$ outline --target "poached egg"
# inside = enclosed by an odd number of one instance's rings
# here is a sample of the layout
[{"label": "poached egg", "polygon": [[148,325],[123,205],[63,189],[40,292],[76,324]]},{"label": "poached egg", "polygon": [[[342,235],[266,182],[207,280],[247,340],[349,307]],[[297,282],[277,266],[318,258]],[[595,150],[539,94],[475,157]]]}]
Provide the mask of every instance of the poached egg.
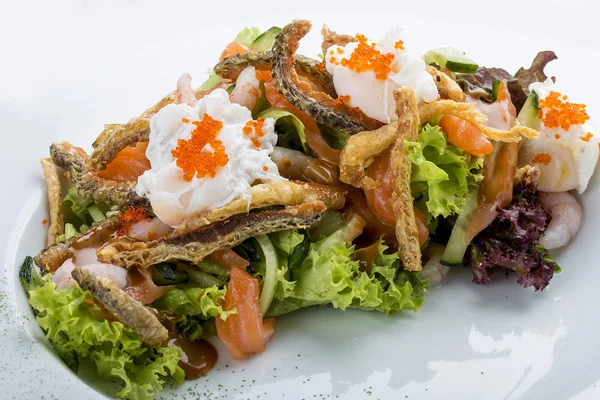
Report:
[{"label": "poached egg", "polygon": [[541,174],[538,186],[541,191],[558,192],[576,189],[580,194],[585,191],[591,178],[595,171],[600,153],[599,148],[600,137],[594,127],[588,123],[589,118],[585,110],[585,105],[572,103],[559,91],[551,78],[545,81],[532,83],[529,87],[530,92],[535,91],[538,97],[539,109],[538,117],[541,118],[539,139],[528,141],[522,145],[519,156],[521,165],[527,164],[536,165],[540,168]]},{"label": "poached egg", "polygon": [[[248,192],[252,183],[259,182],[267,183],[283,179],[270,156],[277,141],[273,119],[269,118],[259,122],[252,120],[250,110],[240,105],[231,103],[227,91],[217,89],[201,99],[192,107],[186,104],[169,104],[162,109],[150,120],[150,137],[146,155],[152,167],[139,177],[136,189],[137,195],[148,197],[154,212],[160,220],[173,227],[178,226],[184,219],[205,211],[222,206],[237,198],[252,199]],[[217,127],[212,133],[203,129],[207,120]],[[208,167],[208,172],[203,174],[198,171]],[[211,160],[219,158],[219,162],[210,164]],[[191,173],[181,166],[192,168]],[[212,135],[209,141],[203,140]]]},{"label": "poached egg", "polygon": [[[426,70],[426,63],[417,55],[404,48],[402,29],[397,28],[387,32],[383,39],[376,43],[368,41],[363,35],[357,35],[358,42],[352,42],[342,47],[336,45],[329,47],[325,55],[326,69],[333,77],[333,82],[337,93],[347,106],[360,108],[363,113],[372,118],[386,124],[397,119],[393,91],[402,86],[408,86],[414,89],[417,102],[430,102],[437,99],[438,91],[433,78]],[[361,63],[360,68],[356,68],[357,63]]]}]

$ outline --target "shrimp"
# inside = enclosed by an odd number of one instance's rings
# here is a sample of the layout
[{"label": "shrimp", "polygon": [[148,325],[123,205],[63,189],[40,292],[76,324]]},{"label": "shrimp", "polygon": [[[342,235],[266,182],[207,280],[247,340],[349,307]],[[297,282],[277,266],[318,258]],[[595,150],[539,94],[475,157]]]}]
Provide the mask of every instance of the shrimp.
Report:
[{"label": "shrimp", "polygon": [[230,95],[230,100],[232,103],[236,103],[252,110],[258,99],[261,95],[258,79],[256,77],[256,70],[252,65],[244,69],[240,74],[237,80],[234,88]]},{"label": "shrimp", "polygon": [[424,265],[421,274],[421,278],[424,279],[429,278],[428,283],[430,287],[439,287],[442,280],[448,272],[450,268],[440,263],[440,261],[445,249],[443,245],[435,243],[431,243],[423,253],[423,259]]},{"label": "shrimp", "polygon": [[[81,267],[92,272],[96,275],[108,278],[116,284],[119,288],[123,289],[127,284],[127,271],[126,269],[109,264],[99,263],[92,263]],[[76,266],[72,259],[68,259],[55,271],[52,277],[52,282],[56,283],[58,289],[66,289],[74,286],[77,282],[72,278],[72,273]]]},{"label": "shrimp", "polygon": [[177,103],[180,104],[184,103],[192,107],[195,105],[197,100],[195,94],[194,90],[192,89],[191,82],[192,79],[189,73],[185,73],[178,79],[177,86]]},{"label": "shrimp", "polygon": [[173,228],[166,224],[158,218],[154,218],[152,219],[148,218],[140,221],[132,225],[127,232],[127,236],[140,241],[151,241],[157,239],[166,235],[172,232]]},{"label": "shrimp", "polygon": [[567,192],[539,192],[539,199],[542,206],[551,216],[551,220],[540,241],[540,245],[548,249],[555,249],[564,246],[569,243],[579,230],[582,222],[582,211],[581,207],[573,195]]}]

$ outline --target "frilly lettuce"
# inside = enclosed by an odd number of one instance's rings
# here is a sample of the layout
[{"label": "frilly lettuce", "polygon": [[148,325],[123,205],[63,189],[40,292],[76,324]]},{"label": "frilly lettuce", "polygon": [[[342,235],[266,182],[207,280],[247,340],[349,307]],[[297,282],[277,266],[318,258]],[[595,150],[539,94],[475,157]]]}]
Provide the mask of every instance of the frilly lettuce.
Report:
[{"label": "frilly lettuce", "polygon": [[[381,245],[371,273],[360,270],[358,261],[351,260],[354,247],[346,245],[342,228],[331,235],[311,244],[307,256],[299,267],[288,271],[287,264],[281,266],[279,278],[280,288],[267,314],[274,317],[303,307],[320,304],[331,304],[335,307],[344,310],[349,307],[383,312],[389,314],[393,311],[408,310],[417,311],[422,304],[424,287],[422,281],[413,273],[398,272],[399,268],[397,253],[385,254],[386,246]],[[302,235],[296,232],[281,232],[270,237],[280,252],[284,261],[291,253],[292,247],[304,241]],[[407,274],[414,275],[408,279]]]},{"label": "frilly lettuce", "polygon": [[472,157],[463,150],[447,143],[442,130],[437,126],[432,126],[428,124],[422,128],[416,142],[405,142],[405,146],[409,154],[409,158],[413,164],[411,182],[411,190],[417,206],[427,215],[434,218],[439,216],[446,217],[454,213],[458,213],[465,202],[469,188],[478,184],[482,178],[483,159],[478,157]]},{"label": "frilly lettuce", "polygon": [[200,316],[206,319],[219,316],[225,321],[229,315],[237,313],[235,309],[227,311],[223,310],[221,303],[225,298],[226,292],[226,288],[219,288],[215,286],[209,288],[189,287],[182,286],[181,288],[174,288],[170,290],[162,297],[153,303],[153,306],[159,309],[167,310],[179,316]]},{"label": "frilly lettuce", "polygon": [[95,364],[100,377],[107,379],[119,379],[122,383],[122,389],[114,394],[119,397],[129,399],[149,399],[161,391],[164,385],[164,378],[170,376],[180,385],[184,379],[184,372],[177,364],[183,354],[177,347],[152,348],[144,344],[136,333],[118,322],[108,322],[104,317],[100,308],[93,303],[92,295],[78,286],[63,290],[57,290],[55,285],[46,278],[41,285],[29,291],[29,301],[36,315],[36,319],[41,328],[46,332],[46,336],[70,367],[76,367],[78,358],[86,358]]}]

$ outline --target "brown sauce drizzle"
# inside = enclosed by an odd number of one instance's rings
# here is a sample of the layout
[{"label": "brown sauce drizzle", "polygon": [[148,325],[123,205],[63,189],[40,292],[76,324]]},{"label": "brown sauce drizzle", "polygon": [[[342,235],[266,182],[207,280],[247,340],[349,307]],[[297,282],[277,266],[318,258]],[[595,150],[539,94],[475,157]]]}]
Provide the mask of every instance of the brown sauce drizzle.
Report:
[{"label": "brown sauce drizzle", "polygon": [[179,347],[184,353],[178,364],[185,372],[186,378],[192,380],[197,379],[205,375],[216,365],[218,358],[218,352],[212,344],[203,339],[199,339],[192,341],[190,341],[180,336],[176,336],[169,340],[168,345],[171,346],[173,345]]}]

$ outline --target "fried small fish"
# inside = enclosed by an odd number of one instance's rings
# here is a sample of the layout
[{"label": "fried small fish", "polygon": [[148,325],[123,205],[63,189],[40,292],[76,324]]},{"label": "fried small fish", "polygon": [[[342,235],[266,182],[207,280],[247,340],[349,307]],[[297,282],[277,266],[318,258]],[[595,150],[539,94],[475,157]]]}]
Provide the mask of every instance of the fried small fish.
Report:
[{"label": "fried small fish", "polygon": [[465,102],[466,96],[459,84],[456,82],[450,76],[434,67],[435,66],[427,65],[426,70],[433,78],[439,93],[442,99],[448,99],[453,100],[457,102]]},{"label": "fried small fish", "polygon": [[114,124],[106,125],[104,130],[100,134],[93,145],[94,149],[93,153],[85,161],[85,166],[87,171],[102,171],[110,161],[112,161],[119,152],[128,146],[134,145],[138,142],[145,142],[149,140],[150,128],[149,123],[151,118],[161,109],[165,106],[176,102],[177,96],[177,91],[173,91],[165,96],[157,103],[143,112],[140,116],[134,118],[125,124]]},{"label": "fried small fish", "polygon": [[282,180],[274,182],[256,185],[250,188],[248,193],[251,197],[250,202],[242,198],[238,198],[223,206],[215,208],[184,220],[172,235],[175,236],[194,231],[202,227],[228,218],[234,215],[244,214],[251,210],[272,206],[293,206],[316,201],[322,201],[328,209],[341,209],[344,205],[346,192],[322,185],[304,182],[295,182]]},{"label": "fried small fish", "polygon": [[324,23],[321,33],[322,37],[323,37],[321,49],[322,49],[322,53],[325,57],[327,54],[327,49],[332,46],[335,45],[342,47],[346,46],[349,43],[356,42],[357,40],[355,36],[344,34],[339,34],[334,31],[331,31],[328,26]]},{"label": "fried small fish", "polygon": [[[357,133],[349,138],[341,153],[340,166],[340,180],[355,187],[369,190],[374,189],[380,184],[366,175],[365,171],[368,166],[378,154],[384,151],[395,142],[399,124],[396,121],[372,131],[365,131]],[[402,90],[412,90],[407,88],[402,88]]]},{"label": "fried small fish", "polygon": [[271,74],[275,85],[280,93],[284,95],[289,102],[312,117],[318,122],[335,130],[351,134],[366,130],[372,130],[382,127],[382,123],[365,115],[361,110],[349,108],[340,102],[336,102],[331,96],[323,92],[314,91],[310,84],[301,80],[295,68],[295,53],[299,46],[299,40],[307,34],[311,27],[311,22],[304,20],[295,20],[283,28],[275,39],[272,50],[273,54]]},{"label": "fried small fish", "polygon": [[47,272],[53,272],[59,267],[68,259],[73,257],[72,249],[74,242],[82,241],[101,231],[109,231],[118,229],[120,224],[118,216],[114,216],[95,224],[88,230],[63,241],[54,243],[43,250],[34,258],[36,264]]},{"label": "fried small fish", "polygon": [[419,234],[414,209],[414,201],[411,191],[411,162],[408,158],[408,152],[404,145],[405,141],[415,142],[418,136],[420,121],[414,91],[403,88],[393,91],[396,104],[396,112],[399,117],[397,138],[391,153],[391,167],[395,174],[395,185],[392,197],[393,206],[396,219],[396,235],[398,242],[399,254],[405,269],[411,271],[418,271],[422,270]]},{"label": "fried small fish", "polygon": [[[217,64],[214,68],[214,72],[221,77],[227,79],[236,80],[241,72],[248,66],[253,66],[258,69],[267,69],[271,68],[273,56],[273,51],[267,51],[263,52],[252,52],[236,54],[228,57]],[[324,68],[320,67],[321,63],[318,61],[302,55],[295,55],[295,69],[308,77],[314,78],[330,96],[336,96],[336,93],[332,77]]]},{"label": "fried small fish", "polygon": [[46,246],[52,246],[56,241],[56,237],[62,234],[64,231],[63,212],[61,198],[61,187],[59,178],[57,168],[51,159],[42,158],[41,163],[47,185],[47,190],[49,217],[50,221],[48,226]]},{"label": "fried small fish", "polygon": [[67,176],[74,185],[79,195],[97,203],[106,203],[112,205],[142,207],[150,209],[149,201],[146,198],[138,196],[135,190],[136,182],[118,182],[102,179],[94,173],[86,170],[85,163],[86,155],[84,151],[66,142],[60,143],[53,143],[50,149],[51,157],[55,164],[65,170]]},{"label": "fried small fish", "polygon": [[327,208],[323,202],[317,201],[279,210],[262,211],[236,216],[201,228],[195,231],[179,235],[166,237],[150,242],[120,243],[109,244],[100,249],[97,254],[100,261],[122,266],[128,268],[134,265],[146,267],[166,261],[173,260],[181,260],[197,264],[215,251],[233,247],[252,237],[279,231],[307,228],[319,222]]},{"label": "fried small fish", "polygon": [[82,289],[87,290],[92,293],[95,299],[119,320],[124,325],[130,328],[139,335],[146,344],[153,347],[161,347],[167,345],[168,335],[168,331],[160,322],[155,313],[141,303],[130,296],[121,289],[113,282],[110,279],[98,276],[89,270],[77,266],[73,271],[72,275]]}]

